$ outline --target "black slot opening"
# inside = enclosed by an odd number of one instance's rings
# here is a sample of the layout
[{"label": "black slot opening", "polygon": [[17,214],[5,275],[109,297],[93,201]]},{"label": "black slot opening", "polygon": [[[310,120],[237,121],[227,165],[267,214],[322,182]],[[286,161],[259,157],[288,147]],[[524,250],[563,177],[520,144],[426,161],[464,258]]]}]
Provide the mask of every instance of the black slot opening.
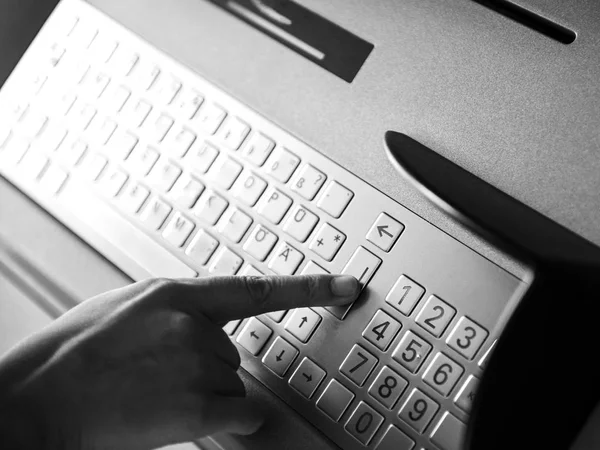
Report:
[{"label": "black slot opening", "polygon": [[570,44],[576,40],[576,33],[569,29],[513,3],[503,0],[473,0],[473,1],[491,9],[521,24],[539,32],[546,36],[564,44]]}]

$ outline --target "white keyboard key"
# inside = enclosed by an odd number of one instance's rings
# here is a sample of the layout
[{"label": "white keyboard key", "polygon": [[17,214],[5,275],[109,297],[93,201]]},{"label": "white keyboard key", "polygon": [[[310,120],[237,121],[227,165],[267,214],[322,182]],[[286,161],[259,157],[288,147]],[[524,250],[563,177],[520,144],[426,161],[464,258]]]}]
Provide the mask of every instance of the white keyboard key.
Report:
[{"label": "white keyboard key", "polygon": [[205,231],[201,229],[195,236],[186,250],[186,254],[196,261],[199,264],[206,265],[220,243]]},{"label": "white keyboard key", "polygon": [[272,330],[257,319],[253,317],[248,320],[248,321],[239,334],[235,341],[254,356],[258,355],[272,334]]},{"label": "white keyboard key", "polygon": [[22,117],[18,126],[18,130],[20,134],[26,137],[32,138],[36,138],[41,133],[48,121],[48,117],[38,111],[33,110],[29,108]]},{"label": "white keyboard key", "polygon": [[24,175],[28,178],[33,179],[37,179],[45,168],[49,161],[47,157],[40,153],[35,151],[29,150],[23,157],[19,163],[19,168]]},{"label": "white keyboard key", "polygon": [[86,76],[82,83],[84,90],[85,88],[84,95],[92,101],[97,100],[103,93],[107,87],[111,80],[109,76],[103,72],[95,71],[90,70],[86,75]]},{"label": "white keyboard key", "polygon": [[158,160],[159,156],[159,152],[151,147],[145,147],[137,146],[130,154],[126,161],[127,166],[131,173],[141,177],[147,176]]},{"label": "white keyboard key", "polygon": [[279,224],[279,223],[292,205],[292,199],[278,190],[270,186],[265,195],[263,195],[258,205],[258,212],[264,217],[275,224]]},{"label": "white keyboard key", "polygon": [[222,247],[217,253],[212,263],[209,268],[209,272],[214,275],[222,275],[226,276],[235,275],[243,264],[243,259],[226,247]]},{"label": "white keyboard key", "polygon": [[70,42],[71,42],[74,48],[88,49],[96,37],[98,33],[98,29],[93,26],[90,22],[83,23],[80,21],[69,35]]},{"label": "white keyboard key", "polygon": [[182,247],[191,234],[195,227],[194,223],[177,211],[170,220],[162,234],[163,238],[176,247]]},{"label": "white keyboard key", "polygon": [[[192,278],[198,274],[166,250],[152,238],[143,233],[139,229],[79,183],[69,182],[63,188],[57,198],[62,206],[78,213],[78,219],[87,227],[94,230],[115,248],[119,249],[126,256],[137,262],[144,273],[139,276],[182,278]],[[102,223],[102,227],[97,226]]]},{"label": "white keyboard key", "polygon": [[127,174],[115,166],[111,166],[104,173],[101,179],[101,189],[104,194],[110,197],[115,197],[120,192],[128,178]]},{"label": "white keyboard key", "polygon": [[467,425],[448,412],[445,412],[440,420],[431,433],[431,441],[441,449],[444,450],[459,450],[463,448],[463,442],[466,432]]},{"label": "white keyboard key", "polygon": [[442,353],[438,353],[431,362],[425,371],[422,377],[425,383],[429,385],[440,394],[446,397],[453,388],[464,371],[463,367]]},{"label": "white keyboard key", "polygon": [[132,214],[136,214],[139,210],[148,197],[150,193],[146,188],[136,183],[130,183],[123,191],[120,196],[120,203],[124,210]]},{"label": "white keyboard key", "polygon": [[[48,123],[42,131],[40,138],[31,145],[38,150],[50,153],[56,151],[59,147],[67,135],[67,130],[63,126],[52,123]],[[2,139],[0,136],[0,147],[2,144]]]},{"label": "white keyboard key", "polygon": [[180,176],[182,172],[181,169],[163,157],[153,167],[148,177],[148,183],[159,190],[163,192],[169,191]]},{"label": "white keyboard key", "polygon": [[313,238],[310,244],[309,248],[324,259],[331,262],[337,253],[346,239],[346,235],[327,223],[324,223]]},{"label": "white keyboard key", "polygon": [[117,123],[109,118],[98,115],[96,115],[88,129],[87,136],[88,140],[93,144],[99,146],[103,146],[107,144],[110,139],[117,128]]},{"label": "white keyboard key", "polygon": [[285,325],[285,330],[290,333],[299,340],[304,343],[307,343],[314,332],[322,320],[321,316],[319,315],[311,309],[306,307],[295,309],[292,315],[287,321]]},{"label": "white keyboard key", "polygon": [[127,88],[121,85],[115,84],[111,84],[104,92],[101,97],[101,103],[106,109],[108,113],[115,113],[120,112],[123,107],[131,95],[131,91]]},{"label": "white keyboard key", "polygon": [[[8,141],[11,136],[11,127],[6,124],[0,124],[0,150],[4,148],[4,147],[8,142]],[[56,146],[54,149],[58,148]]]},{"label": "white keyboard key", "polygon": [[107,145],[107,154],[112,155],[121,160],[128,158],[132,151],[136,146],[138,142],[138,138],[132,134],[126,131],[122,128],[118,128],[113,134]]},{"label": "white keyboard key", "polygon": [[198,127],[203,132],[210,135],[215,133],[221,125],[227,114],[225,110],[213,103],[205,103],[196,114],[192,120],[193,125]]},{"label": "white keyboard key", "polygon": [[249,206],[254,206],[267,187],[267,183],[261,178],[251,172],[252,171],[245,170],[243,174],[239,177],[233,190],[234,196]]},{"label": "white keyboard key", "polygon": [[404,225],[395,219],[384,213],[381,213],[373,225],[367,235],[367,239],[378,247],[387,252],[389,251],[398,239],[404,229]]},{"label": "white keyboard key", "polygon": [[184,208],[189,209],[193,207],[204,190],[203,184],[187,174],[183,174],[177,181],[171,190],[169,195],[176,203]]},{"label": "white keyboard key", "polygon": [[333,180],[327,187],[317,203],[318,207],[335,218],[339,218],[345,210],[354,196],[354,193],[345,187]]},{"label": "white keyboard key", "polygon": [[323,185],[326,179],[326,175],[307,163],[300,171],[292,183],[292,190],[296,192],[306,199],[311,200],[314,198]]},{"label": "white keyboard key", "polygon": [[238,150],[241,145],[246,138],[250,131],[250,128],[248,124],[236,117],[230,117],[225,123],[220,132],[221,140],[225,146],[233,150]]},{"label": "white keyboard key", "polygon": [[178,94],[182,87],[182,83],[177,79],[169,75],[163,74],[159,78],[155,85],[153,86],[152,91],[152,96],[155,102],[164,105],[170,105]]},{"label": "white keyboard key", "polygon": [[62,169],[56,165],[52,164],[44,172],[40,180],[40,190],[46,194],[53,195],[59,192],[67,180],[69,175]]},{"label": "white keyboard key", "polygon": [[210,175],[210,179],[216,183],[221,187],[229,190],[242,171],[242,166],[236,161],[226,155],[222,154],[211,169]]},{"label": "white keyboard key", "polygon": [[471,411],[479,383],[479,379],[472,375],[469,375],[466,381],[462,386],[454,398],[454,402],[459,408],[467,413]]},{"label": "white keyboard key", "polygon": [[279,376],[283,377],[299,353],[298,350],[282,338],[278,336],[264,356],[262,362],[266,367]]},{"label": "white keyboard key", "polygon": [[304,275],[317,274],[315,275],[329,274],[330,272],[320,266],[312,261],[308,261],[308,262],[303,269],[300,275]]},{"label": "white keyboard key", "polygon": [[174,131],[172,128],[164,145],[165,149],[174,157],[181,158],[186,154],[196,139],[196,134],[184,127]]},{"label": "white keyboard key", "polygon": [[276,235],[265,228],[261,225],[257,225],[244,245],[244,250],[259,261],[264,261],[273,248],[278,239]]},{"label": "white keyboard key", "polygon": [[146,135],[148,140],[153,143],[161,143],[173,125],[175,121],[170,117],[164,114],[161,114],[152,121],[148,121],[146,127],[148,132]]},{"label": "white keyboard key", "polygon": [[319,398],[316,403],[316,406],[334,421],[338,422],[356,395],[335,379],[332,379]]},{"label": "white keyboard key", "polygon": [[396,427],[390,424],[384,436],[375,448],[375,450],[411,450],[415,447],[415,442],[403,432]]},{"label": "white keyboard key", "polygon": [[296,271],[304,258],[304,255],[288,244],[282,242],[274,253],[268,265],[269,269],[270,269],[277,274],[282,275],[293,275]]},{"label": "white keyboard key", "polygon": [[270,155],[275,145],[274,141],[261,133],[254,133],[242,150],[242,155],[251,163],[258,167],[262,166]]},{"label": "white keyboard key", "polygon": [[197,91],[193,89],[182,89],[172,105],[175,112],[182,120],[189,120],[196,115],[197,112],[204,100],[203,96]]},{"label": "white keyboard key", "polygon": [[219,231],[227,238],[236,243],[240,242],[251,225],[253,221],[249,216],[236,208],[232,208],[225,216],[219,227]]},{"label": "white keyboard key", "polygon": [[111,58],[115,52],[119,44],[112,38],[106,35],[98,35],[91,45],[88,53],[93,61],[97,63],[102,65],[107,63]]},{"label": "white keyboard key", "polygon": [[219,151],[213,146],[207,143],[196,141],[192,147],[187,153],[184,159],[187,167],[201,175],[205,174],[212,165],[219,154]]},{"label": "white keyboard key", "polygon": [[405,275],[401,275],[386,297],[386,302],[406,316],[409,316],[425,292],[425,289],[417,283]]},{"label": "white keyboard key", "polygon": [[150,89],[156,81],[161,72],[160,68],[154,63],[148,60],[140,60],[136,65],[130,75],[133,79],[132,84],[140,89],[145,91]]},{"label": "white keyboard key", "polygon": [[[235,332],[242,321],[242,320],[237,319],[239,320],[234,320],[229,322],[222,328],[225,333],[229,336],[232,336]],[[193,449],[191,450],[195,450],[197,449]]]},{"label": "white keyboard key", "polygon": [[89,125],[91,121],[95,116],[97,111],[93,106],[86,103],[78,99],[70,109],[68,115],[69,125],[70,129],[81,130],[85,130]]},{"label": "white keyboard key", "polygon": [[368,445],[371,440],[380,427],[384,420],[384,417],[365,403],[361,401],[349,419],[345,426],[346,431],[349,433],[364,445]]},{"label": "white keyboard key", "polygon": [[193,211],[195,215],[209,225],[215,225],[224,212],[228,205],[228,202],[220,196],[212,191],[206,191],[194,208]]},{"label": "white keyboard key", "polygon": [[5,143],[4,148],[0,154],[1,161],[3,162],[3,165],[13,165],[18,163],[29,149],[30,147],[29,140],[18,136],[11,135]]},{"label": "white keyboard key", "polygon": [[284,223],[284,231],[286,232],[300,242],[305,242],[310,234],[312,232],[319,220],[317,216],[300,205],[296,205]]},{"label": "white keyboard key", "polygon": [[66,165],[71,167],[77,165],[80,161],[84,155],[88,148],[87,144],[82,141],[78,139],[74,140],[69,139],[65,139],[59,148],[56,153],[58,158]]},{"label": "white keyboard key", "polygon": [[289,381],[289,385],[305,397],[309,399],[311,398],[318,387],[326,376],[326,372],[310,359],[305,357],[294,372]]},{"label": "white keyboard key", "polygon": [[123,76],[129,76],[139,61],[139,55],[134,51],[122,45],[120,45],[115,51],[113,55],[110,60],[109,67],[113,71],[118,75]]},{"label": "white keyboard key", "polygon": [[422,433],[429,423],[439,408],[439,406],[436,402],[415,387],[400,409],[398,416],[418,433]]},{"label": "white keyboard key", "polygon": [[161,228],[169,214],[171,213],[172,209],[169,205],[158,197],[152,197],[142,211],[141,218],[142,223],[152,230],[157,230]]},{"label": "white keyboard key", "polygon": [[252,265],[251,264],[247,264],[242,270],[240,273],[241,276],[263,276],[264,274],[259,270]]},{"label": "white keyboard key", "polygon": [[300,163],[300,159],[298,157],[287,150],[278,147],[271,155],[266,164],[266,172],[274,178],[282,183],[286,183],[290,178]]},{"label": "white keyboard key", "polygon": [[376,347],[385,352],[391,342],[396,336],[402,325],[396,320],[382,310],[378,310],[365,329],[362,334],[363,337]]},{"label": "white keyboard key", "polygon": [[120,114],[121,115],[121,119],[126,126],[133,128],[137,128],[141,127],[152,110],[152,106],[144,100],[132,98],[130,98],[125,105]]}]

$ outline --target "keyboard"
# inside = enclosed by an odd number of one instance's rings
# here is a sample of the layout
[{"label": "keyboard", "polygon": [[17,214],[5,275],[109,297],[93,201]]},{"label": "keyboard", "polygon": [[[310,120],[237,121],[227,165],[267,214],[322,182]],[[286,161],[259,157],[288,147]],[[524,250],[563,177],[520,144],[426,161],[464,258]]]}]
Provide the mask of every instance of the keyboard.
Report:
[{"label": "keyboard", "polygon": [[278,126],[81,0],[62,0],[0,92],[0,173],[132,278],[236,275],[340,273],[353,275],[361,282],[362,296],[350,307],[306,308],[272,313],[229,323],[223,328],[241,353],[242,367],[338,446],[345,449],[460,449],[478,381],[505,319],[521,300],[528,284],[415,214]]}]

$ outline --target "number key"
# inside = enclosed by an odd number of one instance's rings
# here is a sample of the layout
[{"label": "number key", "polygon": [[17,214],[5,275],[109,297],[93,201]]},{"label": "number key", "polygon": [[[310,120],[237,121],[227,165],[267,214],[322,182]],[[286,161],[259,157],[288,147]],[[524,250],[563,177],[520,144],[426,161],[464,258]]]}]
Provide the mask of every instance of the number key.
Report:
[{"label": "number key", "polygon": [[439,408],[439,405],[433,400],[419,390],[415,388],[410,395],[401,408],[399,413],[399,417],[415,430],[419,433],[422,433],[429,423]]},{"label": "number key", "polygon": [[447,396],[458,380],[464,371],[464,369],[458,364],[442,353],[438,353],[430,364],[423,375],[423,380],[434,389],[442,395]]},{"label": "number key", "polygon": [[327,177],[323,173],[307,163],[298,174],[292,184],[292,189],[307,200],[312,200],[323,185]]},{"label": "number key", "polygon": [[375,380],[369,388],[368,393],[385,407],[391,409],[404,391],[408,384],[408,381],[386,366],[380,372]]},{"label": "number key", "polygon": [[455,309],[439,298],[434,295],[432,295],[415,319],[418,324],[426,330],[436,337],[441,336],[456,312]]},{"label": "number key", "polygon": [[345,426],[345,428],[349,433],[363,444],[368,445],[370,441],[381,425],[384,420],[383,416],[365,403],[361,401],[352,414]]},{"label": "number key", "polygon": [[467,359],[472,359],[483,343],[489,333],[485,329],[466,317],[462,317],[458,322],[448,337],[446,341],[447,344]]},{"label": "number key", "polygon": [[342,364],[339,371],[360,387],[361,387],[378,362],[377,358],[365,350],[360,345],[355,345]]},{"label": "number key", "polygon": [[368,324],[362,335],[366,339],[382,351],[386,351],[389,345],[401,328],[401,324],[390,316],[381,310],[379,310]]},{"label": "number key", "polygon": [[403,337],[397,347],[392,354],[392,358],[401,364],[401,365],[412,373],[416,373],[432,348],[432,346],[426,341],[411,331],[408,331]]},{"label": "number key", "polygon": [[403,274],[394,285],[386,297],[386,302],[406,316],[409,316],[425,292],[424,288]]}]

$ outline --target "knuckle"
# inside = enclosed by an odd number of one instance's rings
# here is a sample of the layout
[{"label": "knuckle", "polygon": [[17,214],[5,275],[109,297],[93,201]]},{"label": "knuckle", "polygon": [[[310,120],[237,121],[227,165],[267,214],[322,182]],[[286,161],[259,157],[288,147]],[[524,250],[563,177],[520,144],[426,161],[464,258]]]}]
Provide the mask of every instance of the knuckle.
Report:
[{"label": "knuckle", "polygon": [[184,313],[172,313],[169,317],[167,325],[169,332],[175,335],[182,336],[192,336],[194,332],[195,328],[195,323],[194,319],[190,316]]},{"label": "knuckle", "polygon": [[254,304],[261,306],[267,303],[270,294],[272,290],[272,283],[270,279],[266,277],[259,277],[252,276],[244,278],[245,287],[252,302]]}]

